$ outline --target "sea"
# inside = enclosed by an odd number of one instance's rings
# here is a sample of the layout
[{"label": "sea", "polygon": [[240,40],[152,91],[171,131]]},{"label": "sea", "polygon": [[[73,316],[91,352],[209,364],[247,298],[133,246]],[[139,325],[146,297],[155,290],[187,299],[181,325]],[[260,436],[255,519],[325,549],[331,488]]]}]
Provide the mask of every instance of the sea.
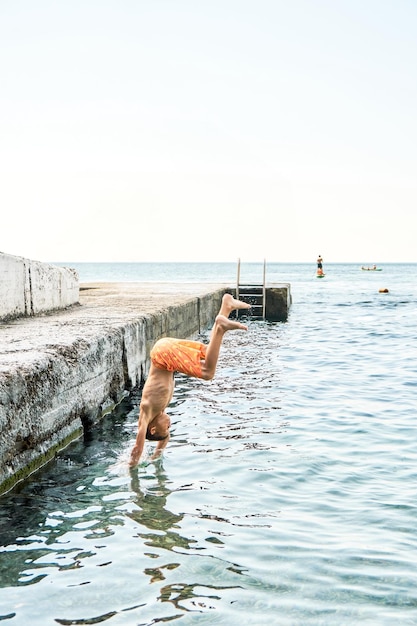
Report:
[{"label": "sea", "polygon": [[[267,283],[286,282],[291,286],[292,304],[287,321],[275,323],[247,318],[248,330],[226,333],[215,378],[208,382],[176,375],[176,390],[169,410],[173,435],[161,459],[150,460],[154,444],[148,442],[144,461],[133,471],[126,464],[135,437],[141,389],[134,390],[84,438],[73,442],[50,463],[0,498],[0,622],[8,626],[40,626],[105,624],[109,626],[149,626],[159,624],[235,626],[401,626],[417,624],[417,353],[417,264],[381,263],[378,271],[362,271],[360,263],[329,263],[324,262],[325,277],[317,280],[315,263],[241,263],[241,282],[262,281],[264,268]],[[79,271],[80,281],[225,283],[236,285],[237,263],[68,263]]]}]

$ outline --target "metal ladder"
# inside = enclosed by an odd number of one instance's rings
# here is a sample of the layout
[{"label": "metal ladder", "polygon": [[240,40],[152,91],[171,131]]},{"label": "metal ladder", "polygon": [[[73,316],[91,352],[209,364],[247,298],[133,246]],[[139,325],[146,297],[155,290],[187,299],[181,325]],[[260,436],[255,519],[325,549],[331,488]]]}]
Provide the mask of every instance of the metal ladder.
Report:
[{"label": "metal ladder", "polygon": [[[240,299],[251,304],[251,319],[265,319],[266,305],[266,261],[263,262],[263,278],[262,283],[242,284],[240,276],[241,263],[240,258],[238,260],[236,294],[237,299]],[[240,311],[236,311],[237,316],[244,314],[244,310]]]}]

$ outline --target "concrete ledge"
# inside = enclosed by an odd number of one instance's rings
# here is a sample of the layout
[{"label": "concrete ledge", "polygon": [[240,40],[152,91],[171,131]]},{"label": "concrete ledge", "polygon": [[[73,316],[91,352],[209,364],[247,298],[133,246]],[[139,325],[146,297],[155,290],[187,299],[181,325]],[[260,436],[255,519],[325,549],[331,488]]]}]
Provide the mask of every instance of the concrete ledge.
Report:
[{"label": "concrete ledge", "polygon": [[16,319],[0,325],[0,493],[5,491],[49,460],[55,453],[81,434],[82,427],[87,428],[119,402],[127,391],[141,384],[149,369],[149,351],[154,342],[162,336],[192,337],[211,325],[220,306],[222,295],[226,290],[225,286],[169,285],[96,284],[83,286],[80,295],[80,305],[64,311],[38,317]]},{"label": "concrete ledge", "polygon": [[[56,452],[93,425],[103,414],[111,410],[129,390],[139,386],[147,376],[149,365],[149,352],[155,341],[163,336],[191,338],[210,327],[219,309],[224,292],[236,293],[234,289],[221,284],[123,283],[81,284],[79,304],[63,310],[35,317],[24,317],[0,323],[0,493],[5,491],[52,458]],[[284,310],[277,316],[286,318],[290,301],[289,286],[281,285],[273,296]]]},{"label": "concrete ledge", "polygon": [[62,309],[79,302],[79,284],[77,272],[73,269],[55,266],[10,255],[0,253],[0,321],[19,317],[36,315],[53,310]]}]

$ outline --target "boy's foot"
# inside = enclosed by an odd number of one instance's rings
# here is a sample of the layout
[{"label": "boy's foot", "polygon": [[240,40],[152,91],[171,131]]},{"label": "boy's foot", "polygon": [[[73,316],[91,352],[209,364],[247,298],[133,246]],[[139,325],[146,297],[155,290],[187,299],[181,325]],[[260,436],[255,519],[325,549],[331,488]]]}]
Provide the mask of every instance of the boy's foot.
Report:
[{"label": "boy's foot", "polygon": [[235,299],[231,294],[227,293],[223,295],[222,302],[221,311],[220,309],[219,315],[223,315],[227,318],[233,310],[240,309],[238,310],[245,309],[251,309],[251,304]]},{"label": "boy's foot", "polygon": [[238,329],[247,331],[249,327],[235,320],[230,319],[224,315],[220,314],[216,318],[215,322],[216,326],[225,332],[229,330],[238,330]]}]

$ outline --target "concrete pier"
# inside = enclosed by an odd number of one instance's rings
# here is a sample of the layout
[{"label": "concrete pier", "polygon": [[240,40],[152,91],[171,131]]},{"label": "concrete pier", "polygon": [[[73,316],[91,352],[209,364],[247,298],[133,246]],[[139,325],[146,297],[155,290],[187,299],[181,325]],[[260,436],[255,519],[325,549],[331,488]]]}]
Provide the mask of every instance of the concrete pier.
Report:
[{"label": "concrete pier", "polygon": [[[190,338],[211,326],[218,311],[223,294],[227,291],[234,293],[234,289],[221,284],[123,283],[81,284],[79,302],[60,311],[6,321],[0,324],[0,493],[5,491],[52,458],[56,452],[93,425],[95,421],[115,406],[128,391],[140,385],[146,377],[149,366],[149,351],[154,342],[163,335]],[[289,302],[288,292],[289,286],[284,286],[281,302]]]}]

